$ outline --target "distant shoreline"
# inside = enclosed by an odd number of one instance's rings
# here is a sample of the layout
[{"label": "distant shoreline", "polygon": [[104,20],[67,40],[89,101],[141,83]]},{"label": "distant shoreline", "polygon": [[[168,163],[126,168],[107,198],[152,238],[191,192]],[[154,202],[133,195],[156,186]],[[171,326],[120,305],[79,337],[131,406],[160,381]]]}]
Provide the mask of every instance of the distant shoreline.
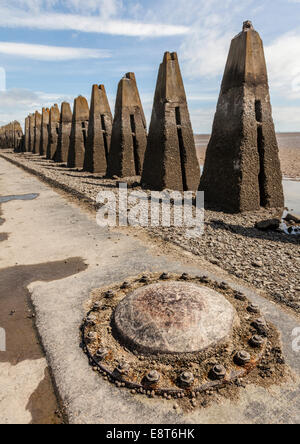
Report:
[{"label": "distant shoreline", "polygon": [[[289,133],[276,133],[277,138],[278,142],[281,165],[282,171],[284,176],[293,179],[300,179],[300,132],[293,132]],[[210,138],[210,134],[195,134],[195,139],[197,154],[200,164],[203,165],[205,160],[206,149]]]}]

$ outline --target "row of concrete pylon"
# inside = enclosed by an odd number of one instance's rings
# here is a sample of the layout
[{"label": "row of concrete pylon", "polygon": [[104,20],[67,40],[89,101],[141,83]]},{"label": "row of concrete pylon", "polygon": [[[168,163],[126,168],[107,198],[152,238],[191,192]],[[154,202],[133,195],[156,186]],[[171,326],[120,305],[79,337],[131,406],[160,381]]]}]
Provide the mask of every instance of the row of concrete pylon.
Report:
[{"label": "row of concrete pylon", "polygon": [[43,108],[42,113],[36,112],[25,119],[25,133],[23,145],[20,150],[40,155],[57,162],[66,163],[69,168],[75,168],[109,177],[119,177],[142,176],[142,182],[146,188],[159,190],[168,189],[185,190],[197,190],[200,178],[200,170],[197,158],[194,139],[183,82],[176,53],[166,52],[159,70],[152,117],[148,135],[146,121],[134,73],[127,73],[119,82],[115,108],[115,115],[113,119],[104,85],[93,85],[90,110],[86,98],[80,96],[74,100],[73,113],[69,104],[64,101],[60,110],[56,104],[51,109]]},{"label": "row of concrete pylon", "polygon": [[210,141],[208,145],[203,173],[200,180],[200,171],[184,87],[176,53],[165,53],[163,62],[160,66],[154,100],[152,116],[148,136],[145,117],[134,74],[129,72],[119,83],[113,120],[104,86],[93,86],[90,111],[86,99],[81,96],[75,99],[73,113],[69,104],[63,103],[60,111],[56,105],[49,110],[43,109],[42,115],[37,112],[26,119],[23,149],[41,155],[58,162],[66,162],[69,167],[113,177],[141,176],[141,183],[144,188],[160,191],[166,189],[184,191],[200,189],[205,192],[206,204],[226,211],[235,212],[258,210],[262,207],[271,208],[284,208],[284,198],[278,149],[270,99],[267,71],[262,40],[250,21],[245,21],[240,33],[232,40],[224,74]]},{"label": "row of concrete pylon", "polygon": [[7,148],[12,148],[16,151],[20,151],[22,149],[23,137],[23,131],[21,126],[19,122],[15,121],[12,122],[0,128],[0,149]]}]

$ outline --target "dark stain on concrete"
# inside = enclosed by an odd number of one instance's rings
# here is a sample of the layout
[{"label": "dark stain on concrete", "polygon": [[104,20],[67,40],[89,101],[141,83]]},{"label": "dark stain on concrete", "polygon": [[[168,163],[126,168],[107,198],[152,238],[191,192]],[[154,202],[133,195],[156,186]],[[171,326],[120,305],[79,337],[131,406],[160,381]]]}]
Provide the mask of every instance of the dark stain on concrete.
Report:
[{"label": "dark stain on concrete", "polygon": [[31,194],[19,195],[14,195],[4,196],[0,196],[0,203],[5,203],[14,200],[33,200],[35,199],[40,195],[36,193],[29,193]]},{"label": "dark stain on concrete", "polygon": [[37,388],[30,397],[26,406],[26,410],[30,411],[32,418],[31,424],[61,424],[62,422],[61,415],[58,410],[56,401],[52,394],[49,390],[49,386],[51,386],[51,378],[50,373],[48,368],[45,369],[44,379],[40,383]]},{"label": "dark stain on concrete", "polygon": [[[28,265],[16,266],[0,270],[0,326],[5,329],[7,340],[7,352],[0,352],[0,362],[8,362],[12,365],[16,365],[25,360],[31,360],[44,358],[44,354],[35,329],[34,316],[29,300],[29,296],[27,287],[31,282],[38,281],[43,281],[48,282],[62,279],[80,272],[86,269],[87,267],[82,258],[69,258],[62,261],[52,262],[33,265]],[[31,398],[28,407],[33,415],[33,421],[37,423],[54,422],[54,412],[58,409],[57,402],[48,370],[45,378]]]},{"label": "dark stain on concrete", "polygon": [[0,233],[0,242],[8,240],[9,235],[7,234],[9,233]]}]

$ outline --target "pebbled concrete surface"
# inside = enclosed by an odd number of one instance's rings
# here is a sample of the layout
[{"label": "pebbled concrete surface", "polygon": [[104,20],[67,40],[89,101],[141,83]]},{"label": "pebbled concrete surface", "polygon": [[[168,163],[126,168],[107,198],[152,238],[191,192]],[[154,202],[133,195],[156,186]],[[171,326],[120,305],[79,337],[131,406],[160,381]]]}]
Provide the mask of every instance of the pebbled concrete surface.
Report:
[{"label": "pebbled concrete surface", "polygon": [[156,271],[160,270],[212,275],[224,281],[224,272],[203,262],[194,262],[193,255],[182,252],[181,256],[164,253],[145,240],[141,240],[128,230],[110,232],[97,226],[94,217],[30,175],[0,158],[1,187],[5,186],[5,194],[39,193],[39,198],[22,206],[17,202],[8,202],[4,208],[5,223],[1,229],[11,233],[8,240],[0,244],[5,248],[5,260],[2,252],[0,266],[10,266],[16,262],[30,264],[81,256],[89,266],[87,270],[62,280],[46,283],[37,282],[30,284],[31,299],[36,311],[36,323],[56,385],[70,423],[161,423],[165,424],[194,423],[299,423],[300,392],[299,388],[300,354],[292,351],[292,333],[294,328],[300,326],[300,320],[241,284],[228,280],[231,285],[244,290],[253,301],[260,304],[266,317],[281,330],[285,356],[295,373],[295,380],[284,385],[266,390],[260,387],[250,386],[242,392],[239,399],[223,401],[213,407],[187,414],[176,414],[172,408],[173,403],[155,399],[134,398],[127,392],[110,385],[93,373],[79,346],[79,327],[85,312],[85,305],[93,288],[109,285],[145,271]]}]

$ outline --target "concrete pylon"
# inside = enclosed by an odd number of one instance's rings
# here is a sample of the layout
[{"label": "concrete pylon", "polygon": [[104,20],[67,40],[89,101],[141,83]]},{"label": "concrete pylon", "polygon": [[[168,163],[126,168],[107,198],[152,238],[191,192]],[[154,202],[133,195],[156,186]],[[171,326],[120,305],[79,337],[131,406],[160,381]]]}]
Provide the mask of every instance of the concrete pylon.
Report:
[{"label": "concrete pylon", "polygon": [[24,151],[23,135],[23,131],[21,125],[18,121],[15,121],[12,123],[13,127],[13,147],[15,152],[19,153]]},{"label": "concrete pylon", "polygon": [[221,89],[213,126],[212,135],[208,146],[203,174],[200,184],[200,190],[205,191],[205,202],[209,206],[230,212],[239,212],[257,210],[261,207],[284,207],[284,202],[280,164],[270,101],[267,71],[262,41],[259,35],[254,29],[251,22],[244,22],[243,31],[232,40]]},{"label": "concrete pylon", "polygon": [[25,136],[24,147],[24,151],[27,152],[29,151],[29,117],[28,115],[25,119]]},{"label": "concrete pylon", "polygon": [[89,118],[89,108],[88,103],[85,97],[80,96],[74,100],[74,106],[73,113],[72,126],[70,140],[70,144],[67,164],[69,168],[83,168],[85,154],[85,150],[87,141]]},{"label": "concrete pylon", "polygon": [[57,151],[55,161],[65,163],[68,161],[68,157],[70,142],[70,138],[72,126],[72,113],[71,108],[69,103],[63,102],[61,106],[60,123]]},{"label": "concrete pylon", "polygon": [[162,63],[159,70],[151,120],[149,131],[147,147],[143,169],[142,180],[143,187],[159,191],[166,189],[182,191],[195,191],[198,189],[200,177],[200,169],[196,153],[194,137],[188,109],[187,100],[180,69],[177,54],[166,52]]},{"label": "concrete pylon", "polygon": [[147,136],[146,121],[137,86],[136,79],[134,73],[128,73],[120,81],[118,88],[112,132],[111,145],[109,154],[107,174],[109,178],[114,176],[125,177],[140,175],[142,170],[147,141]]},{"label": "concrete pylon", "polygon": [[40,154],[40,147],[41,133],[41,129],[42,115],[37,111],[36,110],[35,117],[34,144],[33,153],[36,154]]},{"label": "concrete pylon", "polygon": [[49,134],[47,150],[47,159],[55,160],[55,155],[56,155],[58,140],[59,130],[60,116],[60,112],[57,104],[55,104],[50,110],[49,127]]},{"label": "concrete pylon", "polygon": [[35,116],[34,114],[30,114],[29,117],[29,152],[33,152],[34,148],[34,141],[35,123]]},{"label": "concrete pylon", "polygon": [[93,173],[97,173],[105,175],[107,170],[107,163],[111,141],[112,127],[112,116],[104,85],[93,85],[92,90],[90,114],[89,119],[88,138],[85,153],[84,170]]},{"label": "concrete pylon", "polygon": [[40,155],[42,156],[47,155],[47,150],[49,139],[49,128],[50,110],[47,108],[43,108],[42,111],[41,131],[40,150]]}]

